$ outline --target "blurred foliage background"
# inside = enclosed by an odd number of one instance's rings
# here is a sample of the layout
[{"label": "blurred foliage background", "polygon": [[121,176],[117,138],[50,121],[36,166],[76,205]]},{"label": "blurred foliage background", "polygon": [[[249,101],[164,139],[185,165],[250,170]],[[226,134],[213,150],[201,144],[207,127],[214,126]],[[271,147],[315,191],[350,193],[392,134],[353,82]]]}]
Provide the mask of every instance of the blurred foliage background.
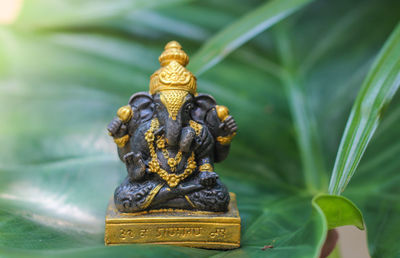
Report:
[{"label": "blurred foliage background", "polygon": [[[382,52],[381,58],[396,58],[400,44],[395,29],[400,17],[400,2],[387,0],[322,1],[298,0],[244,1],[136,0],[25,0],[16,20],[0,28],[0,254],[9,257],[40,257],[44,255],[86,257],[135,255],[145,257],[158,255],[174,257],[191,256],[318,257],[330,224],[329,214],[310,200],[319,193],[326,193],[341,139],[352,106],[368,72],[380,75],[373,67],[385,71],[386,67],[373,66],[373,61],[391,33],[394,47]],[[230,190],[237,194],[242,221],[242,248],[227,252],[176,247],[139,245],[103,247],[105,208],[115,188],[126,174],[125,169],[117,157],[115,146],[105,129],[119,107],[126,104],[132,93],[148,90],[149,76],[159,67],[158,56],[169,40],[178,40],[192,59],[189,68],[198,76],[198,91],[213,95],[220,104],[228,106],[238,124],[239,132],[233,143],[229,159],[215,167]],[[400,116],[399,96],[395,96],[390,107],[387,100],[378,110],[383,119],[360,163],[354,161],[357,171],[343,195],[354,202],[362,212],[368,232],[369,249],[372,257],[395,257],[400,255],[397,241],[400,237],[400,205],[399,142]],[[392,80],[399,85],[397,64]],[[272,244],[275,248],[262,251],[263,246]],[[373,109],[373,102],[366,100],[364,104]],[[340,211],[340,204],[328,203]]]}]

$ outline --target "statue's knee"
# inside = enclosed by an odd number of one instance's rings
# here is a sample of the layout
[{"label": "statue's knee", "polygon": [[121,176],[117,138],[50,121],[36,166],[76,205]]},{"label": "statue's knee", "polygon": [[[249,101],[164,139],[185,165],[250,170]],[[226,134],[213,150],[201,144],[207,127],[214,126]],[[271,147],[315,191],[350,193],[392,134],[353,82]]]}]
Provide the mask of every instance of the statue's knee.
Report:
[{"label": "statue's knee", "polygon": [[197,209],[201,210],[219,212],[223,211],[227,211],[230,200],[229,192],[227,190],[225,186],[221,185],[217,185],[214,189],[205,189],[194,193],[190,196],[193,202]]},{"label": "statue's knee", "polygon": [[135,212],[140,211],[145,209],[145,203],[148,195],[152,188],[150,185],[146,185],[136,184],[130,183],[127,179],[115,190],[114,197],[114,201],[117,209],[121,212]]},{"label": "statue's knee", "polygon": [[121,212],[132,212],[137,210],[137,208],[133,199],[126,187],[125,187],[122,185],[121,184],[116,190],[114,194],[114,202],[117,209]]}]

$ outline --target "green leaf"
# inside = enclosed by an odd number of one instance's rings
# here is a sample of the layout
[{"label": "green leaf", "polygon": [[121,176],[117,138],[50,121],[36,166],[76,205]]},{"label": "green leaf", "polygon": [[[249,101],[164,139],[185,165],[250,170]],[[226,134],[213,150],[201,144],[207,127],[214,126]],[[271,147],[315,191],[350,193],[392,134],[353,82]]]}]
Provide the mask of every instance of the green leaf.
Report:
[{"label": "green leaf", "polygon": [[194,56],[189,66],[189,69],[198,75],[212,67],[233,51],[266,29],[272,26],[285,18],[311,1],[312,0],[271,0],[262,5],[221,31],[210,39],[207,42]]},{"label": "green leaf", "polygon": [[[143,62],[144,56],[156,60],[155,50],[144,44],[103,35],[59,32],[40,36],[4,29],[1,34],[8,49],[0,86],[1,119],[8,122],[1,125],[1,141],[9,147],[1,156],[0,177],[0,211],[1,217],[0,232],[8,232],[0,237],[0,252],[12,257],[55,255],[63,257],[73,256],[84,257],[88,255],[108,257],[112,254],[121,255],[134,253],[140,256],[162,255],[168,257],[191,255],[198,257],[228,254],[239,255],[244,253],[257,256],[267,254],[278,257],[294,254],[299,257],[317,257],[326,232],[326,226],[320,214],[311,212],[310,197],[290,194],[297,190],[269,172],[263,160],[263,156],[253,150],[248,151],[246,140],[235,140],[238,147],[232,150],[231,162],[216,167],[225,183],[237,194],[244,228],[241,249],[228,252],[183,248],[167,246],[133,246],[104,247],[104,213],[109,198],[126,173],[116,154],[114,144],[105,131],[105,126],[120,105],[124,105],[133,91],[145,90],[149,74],[157,68],[155,64]],[[233,110],[240,110],[240,105],[246,98],[238,102],[226,96],[227,89],[220,85],[214,95],[222,100]],[[243,64],[234,62],[226,68],[230,73],[223,76],[216,70],[220,81],[231,81],[230,75],[238,66],[245,69]],[[262,78],[263,72],[248,70],[248,77]],[[216,89],[209,86],[209,82],[203,80],[202,89],[212,92]],[[270,243],[275,246],[273,251],[261,249]],[[250,110],[257,111],[252,116],[259,116],[259,110],[256,105]],[[268,138],[273,136],[255,131],[261,137]],[[243,169],[251,169],[252,174],[244,174]],[[262,87],[258,87],[252,94],[256,96]],[[250,124],[240,130],[251,131]],[[248,118],[238,115],[238,121]],[[260,178],[265,178],[265,183],[260,184]],[[263,121],[261,126],[267,125],[269,121]],[[87,47],[95,42],[97,47]],[[235,85],[243,83],[244,78]],[[41,59],[41,66],[36,64]],[[307,235],[307,242],[302,241]]]},{"label": "green leaf", "polygon": [[302,162],[302,168],[304,172],[304,181],[308,191],[314,194],[325,190],[327,184],[326,171],[318,134],[314,115],[310,109],[306,99],[302,84],[301,79],[294,69],[292,47],[289,41],[286,25],[282,28],[278,28],[276,34],[277,42],[277,46],[282,64],[281,79],[284,86],[287,97],[287,101],[289,104],[294,126],[296,133],[296,138]]},{"label": "green leaf", "polygon": [[344,190],[354,173],[377,127],[386,108],[400,85],[400,23],[395,29],[383,47],[366,78],[354,104],[347,123],[338,152],[333,171],[329,188],[330,193],[335,194],[341,194]]},{"label": "green leaf", "polygon": [[398,186],[400,182],[399,171],[400,167],[399,154],[399,143],[392,140],[397,133],[400,127],[399,105],[400,101],[399,94],[396,94],[386,114],[376,132],[375,136],[371,141],[363,159],[349,186],[345,191],[344,194],[356,203],[362,209],[367,229],[369,243],[369,247],[372,257],[395,257],[399,251],[396,244],[396,239],[400,239],[400,223],[398,219],[398,215],[400,211],[400,190]]},{"label": "green leaf", "polygon": [[357,227],[362,230],[364,229],[364,224],[362,215],[360,210],[348,199],[342,196],[336,196],[324,194],[319,194],[313,198],[312,202],[319,207],[322,211],[327,221],[328,225],[328,229],[333,229],[342,226],[349,225],[353,225]]},{"label": "green leaf", "polygon": [[[96,13],[95,5],[117,7],[103,1],[90,1],[82,6],[80,1],[58,1],[71,8],[54,8],[58,3],[41,0],[41,6],[27,3],[16,25],[0,28],[0,161],[0,254],[10,257],[74,256],[78,257],[125,256],[190,256],[317,257],[325,239],[328,223],[322,210],[311,202],[310,190],[305,181],[316,182],[328,175],[318,169],[314,174],[305,169],[301,144],[316,143],[320,146],[305,145],[327,169],[333,166],[342,131],[354,100],[371,63],[399,19],[400,2],[395,0],[315,1],[265,32],[259,34],[198,78],[198,92],[213,94],[219,104],[228,106],[238,124],[239,132],[233,143],[229,157],[225,162],[216,165],[216,170],[229,189],[237,194],[242,223],[242,247],[229,251],[204,250],[170,246],[138,245],[105,247],[103,241],[105,207],[115,188],[127,174],[118,159],[113,141],[107,136],[105,127],[120,106],[125,105],[132,93],[148,89],[149,76],[159,67],[157,59],[165,44],[172,39],[178,40],[190,55],[202,45],[207,45],[206,39],[222,30],[259,6],[259,1],[227,1],[169,2],[156,9],[142,8],[131,1],[121,10]],[[363,213],[368,234],[370,252],[373,257],[394,257],[399,253],[400,225],[397,218],[400,211],[399,143],[395,141],[400,127],[400,96],[396,95],[344,195],[355,203]],[[295,81],[294,96],[300,96],[300,105],[293,105],[283,75],[288,75]],[[319,168],[311,158],[308,164]],[[275,247],[263,251],[265,244]],[[39,15],[28,17],[33,11]],[[298,133],[299,123],[303,129]]]},{"label": "green leaf", "polygon": [[28,28],[44,28],[48,29],[53,27],[72,26],[81,26],[95,24],[101,21],[113,19],[127,14],[133,10],[136,10],[169,6],[184,2],[188,2],[191,0],[137,0],[133,1],[117,0],[112,2],[104,0],[89,1],[79,0],[65,0],[61,1],[41,0],[33,0],[29,1],[23,1],[23,7],[21,12],[15,25],[24,29]]},{"label": "green leaf", "polygon": [[[260,215],[251,225],[248,225],[246,231],[242,237],[243,248],[229,252],[226,256],[235,256],[239,257],[245,255],[253,257],[267,256],[268,257],[286,257],[290,256],[299,257],[319,257],[320,249],[324,243],[327,232],[327,225],[324,215],[318,207],[311,205],[309,197],[297,197],[295,198],[281,198],[277,203],[270,203],[265,206]],[[263,250],[263,246],[272,246],[273,248]],[[301,244],[299,244],[300,239],[303,239]],[[299,224],[301,220],[304,224]]]}]

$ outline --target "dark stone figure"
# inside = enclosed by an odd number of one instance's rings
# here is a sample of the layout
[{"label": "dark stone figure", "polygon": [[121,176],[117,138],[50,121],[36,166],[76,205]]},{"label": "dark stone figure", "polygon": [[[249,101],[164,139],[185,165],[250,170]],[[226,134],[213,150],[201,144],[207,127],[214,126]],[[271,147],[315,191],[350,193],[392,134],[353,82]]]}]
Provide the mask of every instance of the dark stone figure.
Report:
[{"label": "dark stone figure", "polygon": [[126,164],[128,175],[122,183],[116,190],[114,196],[115,205],[120,212],[134,212],[146,210],[168,208],[209,211],[226,211],[229,203],[229,192],[214,171],[214,162],[220,162],[227,157],[232,139],[236,134],[236,123],[226,107],[217,105],[215,101],[211,96],[204,94],[197,94],[196,77],[185,68],[189,59],[178,43],[174,41],[167,44],[159,60],[162,67],[151,76],[149,93],[141,92],[134,94],[130,99],[128,105],[119,109],[116,116],[108,126],[108,130],[118,147],[119,158]]}]

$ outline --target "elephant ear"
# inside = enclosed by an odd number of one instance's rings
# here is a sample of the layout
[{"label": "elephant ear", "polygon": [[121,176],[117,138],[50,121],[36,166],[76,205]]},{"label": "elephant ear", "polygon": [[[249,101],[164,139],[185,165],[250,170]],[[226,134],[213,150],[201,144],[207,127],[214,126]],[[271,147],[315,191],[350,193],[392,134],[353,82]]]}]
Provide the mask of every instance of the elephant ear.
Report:
[{"label": "elephant ear", "polygon": [[207,94],[198,94],[195,98],[194,103],[194,107],[191,114],[193,119],[196,121],[200,122],[204,122],[206,118],[207,112],[216,106],[216,102],[214,98],[211,96]]},{"label": "elephant ear", "polygon": [[194,107],[191,114],[193,119],[194,120],[201,123],[206,124],[211,133],[212,133],[214,137],[216,137],[218,128],[220,123],[220,119],[219,121],[215,108],[217,104],[214,98],[211,96],[207,94],[198,94],[195,98],[194,103]]},{"label": "elephant ear", "polygon": [[147,121],[151,119],[153,115],[153,99],[151,95],[149,93],[145,92],[139,92],[134,94],[133,94],[129,100],[129,104],[134,112],[134,117],[133,117],[136,122],[136,123],[141,122]]}]

